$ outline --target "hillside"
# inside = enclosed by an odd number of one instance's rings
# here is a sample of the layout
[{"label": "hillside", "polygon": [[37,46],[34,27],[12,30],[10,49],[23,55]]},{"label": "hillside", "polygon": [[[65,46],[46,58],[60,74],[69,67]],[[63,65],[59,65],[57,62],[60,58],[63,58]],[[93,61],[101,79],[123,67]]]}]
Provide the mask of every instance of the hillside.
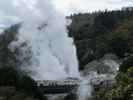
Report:
[{"label": "hillside", "polygon": [[127,7],[129,8],[123,8],[122,10],[112,11],[106,11],[108,10],[98,12],[81,14],[82,13],[71,15],[70,17],[72,20],[72,22],[70,26],[68,27],[69,31],[69,36],[73,37],[77,48],[77,52],[80,66],[80,69],[84,69],[84,66],[89,62],[95,59],[98,59],[102,57],[107,53],[114,53],[120,58],[126,57],[125,56],[125,54],[128,53],[132,53],[132,44],[133,38],[132,34],[133,30],[132,28],[133,26],[132,21],[133,23],[133,8],[131,7]]},{"label": "hillside", "polygon": [[79,61],[80,69],[81,70],[86,70],[85,66],[91,62],[92,62],[96,60],[97,61],[102,58],[105,54],[109,54],[112,53],[116,55],[122,62],[121,62],[119,70],[115,78],[116,83],[110,88],[99,88],[99,89],[95,91],[94,98],[93,100],[133,100],[133,8],[131,7],[127,7],[129,8],[124,8],[120,10],[114,11],[107,11],[107,10],[100,12],[102,11],[92,13],[80,14],[76,14],[71,16],[72,22],[70,26],[68,27],[69,31],[69,36],[73,37],[77,48],[77,53]]}]

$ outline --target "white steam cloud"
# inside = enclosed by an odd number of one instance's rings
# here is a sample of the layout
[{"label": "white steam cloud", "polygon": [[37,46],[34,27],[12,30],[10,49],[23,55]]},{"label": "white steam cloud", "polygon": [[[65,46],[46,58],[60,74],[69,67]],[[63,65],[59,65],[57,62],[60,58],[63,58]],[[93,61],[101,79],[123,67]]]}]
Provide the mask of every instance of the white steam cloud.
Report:
[{"label": "white steam cloud", "polygon": [[[73,77],[77,77],[79,76],[78,69],[78,64],[77,60],[75,47],[74,47],[72,39],[67,36],[66,24],[66,20],[64,16],[55,10],[49,0],[3,0],[0,4],[1,14],[3,17],[4,15],[3,20],[5,20],[7,16],[10,21],[7,25],[10,25],[18,22],[22,22],[22,27],[20,30],[19,36],[18,37],[19,41],[17,41],[17,45],[22,42],[27,41],[31,48],[33,55],[32,53],[32,58],[31,60],[32,64],[28,67],[29,69],[36,73],[33,77],[36,79],[44,80],[42,79],[53,80],[60,79],[73,76]],[[23,48],[23,54],[28,54],[24,52],[26,48]]]}]

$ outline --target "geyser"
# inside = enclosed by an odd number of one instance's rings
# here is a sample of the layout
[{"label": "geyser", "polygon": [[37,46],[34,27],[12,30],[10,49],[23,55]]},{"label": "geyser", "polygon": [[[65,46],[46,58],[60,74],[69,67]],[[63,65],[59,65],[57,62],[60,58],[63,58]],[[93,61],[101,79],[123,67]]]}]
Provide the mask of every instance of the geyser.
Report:
[{"label": "geyser", "polygon": [[[50,2],[49,0],[9,0],[3,0],[0,4],[1,13],[0,13],[3,17],[4,16],[2,20],[4,20],[2,24],[6,26],[9,26],[17,23],[21,23],[22,25],[19,32],[18,36],[18,40],[13,42],[10,47],[11,47],[13,51],[13,48],[19,47],[20,48],[21,52],[19,56],[18,57],[19,61],[21,61],[21,69],[24,70],[33,72],[33,74],[29,74],[36,80],[57,80],[64,79],[70,77],[76,77],[80,79],[81,80],[81,84],[78,89],[82,91],[78,91],[82,99],[86,99],[86,96],[90,96],[91,90],[89,92],[90,86],[91,85],[87,86],[89,80],[86,80],[86,78],[81,78],[78,69],[78,63],[76,54],[76,50],[72,39],[68,37],[67,32],[66,25],[68,24],[66,19],[64,15],[55,10],[53,6]],[[24,47],[20,47],[23,43],[27,43]],[[27,57],[31,58],[29,60],[25,60],[26,56]],[[8,18],[8,22],[6,21]],[[4,7],[6,6],[7,8]]]},{"label": "geyser", "polygon": [[[77,58],[76,53],[75,47],[72,39],[68,37],[67,33],[66,24],[67,26],[66,20],[64,15],[56,11],[52,5],[49,0],[9,0],[3,0],[2,4],[0,8],[3,10],[2,15],[6,16],[7,17],[8,16],[10,20],[13,20],[7,25],[22,22],[22,26],[19,33],[18,37],[18,41],[11,44],[11,45],[15,47],[24,42],[26,42],[30,48],[32,53],[32,56],[30,60],[31,64],[26,64],[26,61],[23,61],[22,68],[28,70],[35,73],[31,75],[33,78],[39,80],[55,80],[64,78],[69,77],[79,77],[78,66]],[[21,58],[24,56],[28,56],[28,53],[26,53],[26,47],[21,49],[22,53],[20,57]],[[8,5],[7,9],[2,5],[6,6]],[[23,67],[23,66],[27,66],[28,67]]]}]

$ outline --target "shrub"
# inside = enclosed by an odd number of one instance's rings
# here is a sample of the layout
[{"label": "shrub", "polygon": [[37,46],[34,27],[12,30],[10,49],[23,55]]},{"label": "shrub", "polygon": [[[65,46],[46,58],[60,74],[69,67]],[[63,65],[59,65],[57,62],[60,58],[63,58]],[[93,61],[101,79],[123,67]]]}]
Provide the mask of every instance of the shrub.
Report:
[{"label": "shrub", "polygon": [[133,66],[133,56],[130,56],[132,57],[129,57],[125,60],[124,60],[120,67],[120,71],[123,72],[127,72],[128,69]]}]

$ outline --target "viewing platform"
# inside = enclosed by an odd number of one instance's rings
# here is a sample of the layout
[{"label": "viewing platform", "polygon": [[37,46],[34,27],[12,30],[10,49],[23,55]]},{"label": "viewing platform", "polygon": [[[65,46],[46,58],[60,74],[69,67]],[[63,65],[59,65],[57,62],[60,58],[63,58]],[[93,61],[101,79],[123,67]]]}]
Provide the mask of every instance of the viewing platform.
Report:
[{"label": "viewing platform", "polygon": [[37,82],[38,84],[39,89],[45,94],[57,94],[68,93],[72,91],[77,88],[80,82],[78,79],[74,78],[66,78],[68,79],[60,80],[55,81],[57,80],[49,80],[39,81]]}]

